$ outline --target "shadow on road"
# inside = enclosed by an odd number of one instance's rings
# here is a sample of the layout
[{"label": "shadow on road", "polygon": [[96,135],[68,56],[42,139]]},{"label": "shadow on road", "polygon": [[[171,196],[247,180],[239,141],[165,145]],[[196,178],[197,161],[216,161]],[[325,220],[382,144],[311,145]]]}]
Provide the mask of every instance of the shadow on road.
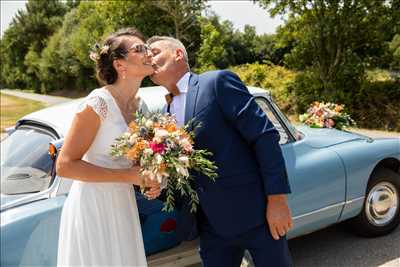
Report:
[{"label": "shadow on road", "polygon": [[351,267],[359,266],[368,267],[382,266],[389,267],[400,267],[400,227],[390,234],[386,236],[377,238],[364,238],[356,236],[345,230],[344,225],[338,225],[304,236],[289,241],[289,245],[295,267],[307,267],[311,266],[315,267],[319,266],[330,267],[336,266]]}]

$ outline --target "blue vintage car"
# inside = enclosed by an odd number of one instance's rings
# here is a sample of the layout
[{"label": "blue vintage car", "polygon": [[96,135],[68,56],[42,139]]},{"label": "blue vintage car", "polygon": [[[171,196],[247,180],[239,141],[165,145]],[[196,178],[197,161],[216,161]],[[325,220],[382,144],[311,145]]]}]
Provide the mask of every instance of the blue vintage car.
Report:
[{"label": "blue vintage car", "polygon": [[[287,236],[292,238],[309,233],[346,220],[355,233],[366,236],[378,236],[387,234],[394,230],[400,222],[400,138],[390,138],[374,139],[354,133],[332,129],[314,129],[304,126],[294,127],[281,112],[266,90],[253,87],[249,87],[256,100],[279,131],[281,138],[280,142],[284,154],[292,191],[289,201],[294,221],[294,227]],[[54,265],[56,261],[58,233],[60,213],[72,180],[59,177],[54,173],[54,160],[71,123],[74,112],[81,100],[74,100],[69,102],[41,110],[28,115],[18,121],[15,127],[1,145],[1,266],[30,265]],[[138,194],[137,197],[146,251],[148,255],[179,245],[175,236],[175,214],[161,212],[162,202],[158,200],[148,201]],[[165,89],[161,87],[147,87],[140,90],[140,94],[150,110],[160,109],[164,104]],[[184,254],[192,256],[192,263],[198,259],[196,252]],[[49,143],[53,144],[53,152],[49,155],[48,150]],[[174,266],[180,265],[176,261]]]}]

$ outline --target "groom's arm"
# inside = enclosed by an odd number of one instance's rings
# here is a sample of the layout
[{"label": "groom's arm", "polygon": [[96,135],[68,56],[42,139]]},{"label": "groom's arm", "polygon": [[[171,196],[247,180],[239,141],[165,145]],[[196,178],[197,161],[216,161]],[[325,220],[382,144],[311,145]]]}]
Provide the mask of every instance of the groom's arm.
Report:
[{"label": "groom's arm", "polygon": [[269,226],[271,234],[274,239],[279,239],[279,236],[284,236],[292,226],[292,221],[290,212],[285,194],[290,193],[290,189],[285,164],[279,143],[280,135],[266,115],[256,102],[254,97],[249,92],[247,88],[236,74],[228,71],[220,71],[217,76],[215,87],[215,93],[217,101],[224,116],[241,134],[244,139],[252,146],[259,164],[263,180],[264,189],[267,199],[267,207],[266,216]]},{"label": "groom's arm", "polygon": [[250,146],[254,149],[263,179],[265,195],[284,194],[290,193],[290,189],[286,172],[285,164],[279,143],[280,135],[266,115],[256,102],[254,96],[250,94],[247,88],[242,82],[236,74],[228,71],[220,71],[217,77],[215,89],[215,93],[217,101],[224,116],[240,133]]}]

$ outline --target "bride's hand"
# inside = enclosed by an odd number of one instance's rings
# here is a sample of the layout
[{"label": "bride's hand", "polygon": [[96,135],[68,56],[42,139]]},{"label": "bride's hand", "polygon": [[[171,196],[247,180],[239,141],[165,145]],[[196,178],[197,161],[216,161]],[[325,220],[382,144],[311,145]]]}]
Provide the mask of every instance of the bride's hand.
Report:
[{"label": "bride's hand", "polygon": [[140,173],[140,167],[136,165],[131,167],[128,171],[128,179],[134,184],[138,185],[142,188],[146,188],[147,189],[145,193],[143,194],[149,199],[153,199],[157,198],[160,194],[161,192],[160,183],[157,182],[159,181],[155,181],[146,176],[142,176]]},{"label": "bride's hand", "polygon": [[144,180],[144,187],[149,189],[145,191],[144,195],[150,200],[157,198],[160,194],[161,192],[160,183],[157,182],[159,181],[154,181],[146,177]]}]

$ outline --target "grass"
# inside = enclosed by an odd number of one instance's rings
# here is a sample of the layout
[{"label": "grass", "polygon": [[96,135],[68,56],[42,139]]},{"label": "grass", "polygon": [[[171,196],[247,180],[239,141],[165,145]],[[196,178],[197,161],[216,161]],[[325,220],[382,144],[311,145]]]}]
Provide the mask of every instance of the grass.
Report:
[{"label": "grass", "polygon": [[7,127],[13,126],[17,120],[25,115],[37,110],[44,108],[46,105],[41,102],[26,99],[8,95],[2,94],[0,92],[0,109],[1,113],[0,119],[1,123],[0,124],[2,134]]}]

